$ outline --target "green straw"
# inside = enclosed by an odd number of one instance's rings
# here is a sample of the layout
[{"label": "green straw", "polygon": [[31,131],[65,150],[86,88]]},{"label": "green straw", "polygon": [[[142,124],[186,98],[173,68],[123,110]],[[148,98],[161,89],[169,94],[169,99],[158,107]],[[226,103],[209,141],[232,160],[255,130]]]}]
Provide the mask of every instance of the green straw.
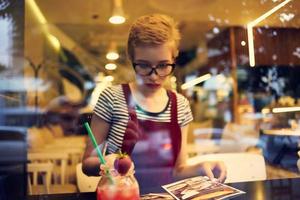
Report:
[{"label": "green straw", "polygon": [[96,140],[88,123],[89,122],[85,122],[84,125],[92,142],[94,147],[96,150],[98,156],[100,160],[101,164],[105,165],[106,163],[104,158],[100,150]]},{"label": "green straw", "polygon": [[[87,131],[89,136],[92,141],[94,148],[96,148],[96,151],[98,156],[101,163],[101,164],[105,165],[106,163],[106,162],[100,150],[96,140],[88,123],[89,122],[85,122],[84,125]],[[106,171],[106,172],[112,184],[114,183],[114,182],[110,174],[109,170]]]}]

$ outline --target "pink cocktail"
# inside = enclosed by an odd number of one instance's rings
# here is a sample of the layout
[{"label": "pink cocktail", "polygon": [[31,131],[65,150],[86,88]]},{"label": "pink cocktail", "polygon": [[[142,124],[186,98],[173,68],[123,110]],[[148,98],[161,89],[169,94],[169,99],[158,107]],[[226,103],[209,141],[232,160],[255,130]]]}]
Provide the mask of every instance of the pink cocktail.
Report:
[{"label": "pink cocktail", "polygon": [[133,174],[134,173],[130,173],[132,174],[121,176],[122,175],[112,176],[112,179],[109,179],[108,176],[102,176],[98,185],[97,190],[97,200],[138,200],[140,199],[139,195],[139,186],[137,181]]},{"label": "pink cocktail", "polygon": [[101,178],[98,184],[97,189],[97,200],[140,200],[139,185],[134,175],[134,165],[131,160],[129,156],[121,153],[115,154],[111,154],[106,157],[106,165],[100,165],[100,172]]},{"label": "pink cocktail", "polygon": [[140,199],[139,195],[139,191],[138,187],[130,187],[126,186],[122,187],[110,186],[106,186],[108,187],[98,187],[97,192],[97,200],[138,200]]}]

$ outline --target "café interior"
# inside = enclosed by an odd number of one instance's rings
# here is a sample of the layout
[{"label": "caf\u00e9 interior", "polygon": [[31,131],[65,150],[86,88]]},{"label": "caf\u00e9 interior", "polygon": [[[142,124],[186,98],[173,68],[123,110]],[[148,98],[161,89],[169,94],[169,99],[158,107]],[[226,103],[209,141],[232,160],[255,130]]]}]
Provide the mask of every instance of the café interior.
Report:
[{"label": "caf\u00e9 interior", "polygon": [[[134,80],[135,74],[126,53],[126,47],[129,27],[134,20],[140,16],[152,13],[167,14],[175,19],[182,35],[175,70],[167,81],[167,87],[185,96],[189,100],[194,120],[189,124],[187,150],[188,164],[208,160],[224,160],[228,173],[226,183],[296,178],[300,176],[300,80],[298,76],[300,72],[300,1],[296,0],[147,0],[143,1],[135,0],[64,0],[0,0],[0,165],[1,171],[0,188],[1,198],[21,194],[26,196],[48,194],[94,192],[101,177],[88,177],[81,171],[82,157],[89,137],[82,123],[90,121],[99,95],[105,88]],[[6,188],[5,184],[14,183],[18,180],[18,193],[14,187]]]}]

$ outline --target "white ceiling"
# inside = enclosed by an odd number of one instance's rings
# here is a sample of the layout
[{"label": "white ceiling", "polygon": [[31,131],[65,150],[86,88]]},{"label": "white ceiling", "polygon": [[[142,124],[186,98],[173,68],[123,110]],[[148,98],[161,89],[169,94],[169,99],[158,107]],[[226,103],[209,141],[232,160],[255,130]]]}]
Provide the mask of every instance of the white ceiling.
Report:
[{"label": "white ceiling", "polygon": [[[117,40],[120,46],[125,45],[126,41],[127,31],[131,22],[139,16],[149,13],[164,13],[172,16],[179,21],[181,30],[183,35],[182,48],[185,49],[195,45],[202,39],[204,35],[214,27],[223,27],[235,25],[243,26],[266,12],[281,2],[283,0],[123,0],[123,5],[127,20],[124,25],[112,25],[108,23],[108,18],[110,17],[113,5],[113,0],[42,0],[35,0],[49,23],[56,24],[78,41],[83,41],[87,42],[92,40],[94,46],[104,44],[110,40]],[[278,26],[287,26],[300,27],[300,19],[299,15],[300,7],[300,0],[294,0],[283,8],[262,22],[261,25]],[[283,23],[279,20],[280,13],[293,13],[295,16],[291,21]]]},{"label": "white ceiling", "polygon": [[[83,47],[100,57],[104,55],[108,44],[112,40],[117,42],[119,49],[124,52],[124,48],[126,44],[127,33],[130,25],[133,20],[142,15],[150,13],[162,13],[167,14],[173,17],[179,22],[179,26],[182,33],[181,50],[187,50],[192,47],[205,45],[209,35],[213,37],[212,28],[222,29],[229,26],[244,26],[249,22],[257,18],[283,1],[284,0],[123,0],[123,6],[127,20],[125,24],[121,25],[113,25],[107,22],[112,12],[113,4],[113,0],[35,0],[44,15],[48,23],[56,25]],[[266,25],[280,27],[300,27],[300,0],[292,0],[291,2],[258,25],[262,26]],[[290,21],[281,21],[279,17],[283,15],[294,15]]]}]

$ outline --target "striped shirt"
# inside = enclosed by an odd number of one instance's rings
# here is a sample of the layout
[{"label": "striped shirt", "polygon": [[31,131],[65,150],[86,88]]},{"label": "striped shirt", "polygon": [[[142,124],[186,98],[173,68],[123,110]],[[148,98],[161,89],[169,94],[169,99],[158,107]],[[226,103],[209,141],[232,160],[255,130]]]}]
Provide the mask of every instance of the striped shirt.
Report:
[{"label": "striped shirt", "polygon": [[[122,145],[123,138],[129,117],[127,106],[124,93],[121,85],[116,85],[107,88],[103,91],[101,93],[94,109],[94,113],[99,117],[104,120],[108,123],[111,124],[107,140],[110,144],[110,146],[115,146],[114,149],[120,149]],[[135,107],[136,112],[138,120],[147,120],[159,122],[171,122],[171,108],[170,99],[165,109],[161,112],[157,113],[147,112],[137,105]],[[178,123],[182,128],[193,120],[193,118],[188,100],[184,96],[180,94],[176,93],[177,101]],[[108,152],[115,151],[112,149],[108,149]]]}]

